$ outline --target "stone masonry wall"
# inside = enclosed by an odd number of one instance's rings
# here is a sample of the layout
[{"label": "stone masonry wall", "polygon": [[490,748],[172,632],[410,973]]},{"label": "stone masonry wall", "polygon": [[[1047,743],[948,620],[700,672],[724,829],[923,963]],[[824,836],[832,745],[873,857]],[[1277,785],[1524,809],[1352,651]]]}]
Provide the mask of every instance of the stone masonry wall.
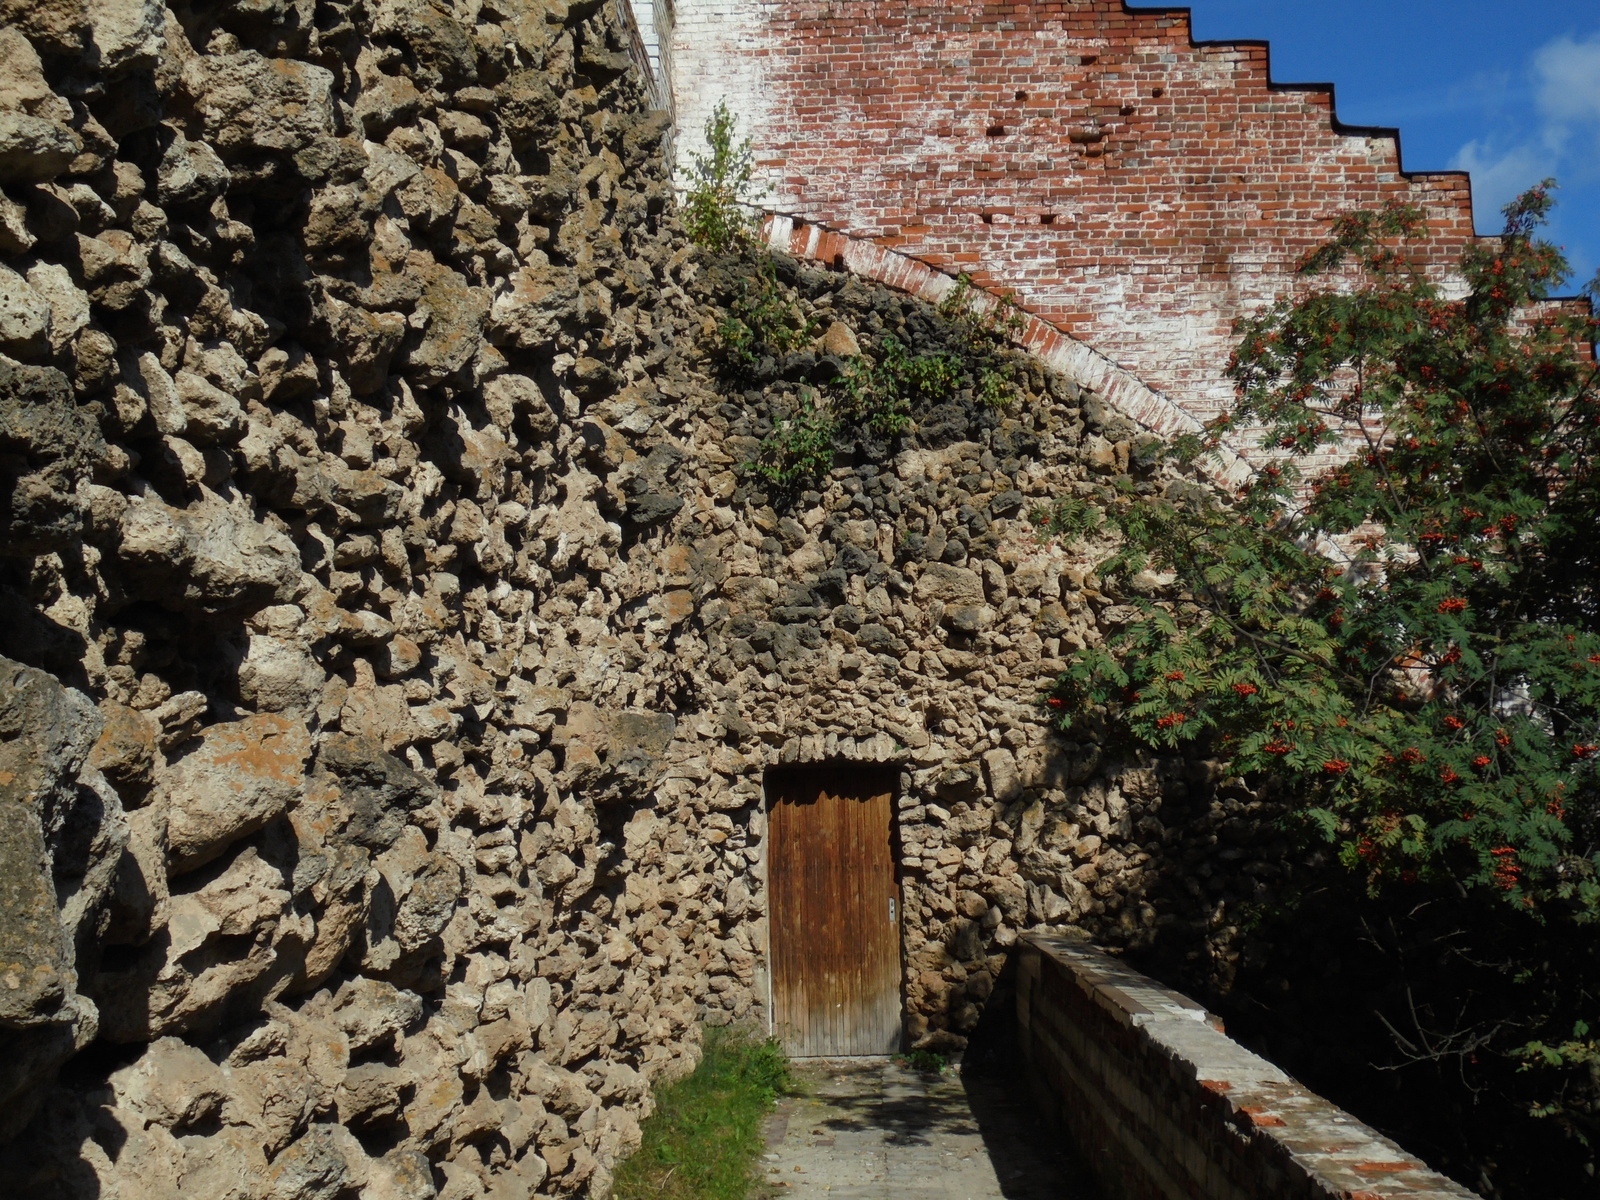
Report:
[{"label": "stone masonry wall", "polygon": [[[0,6],[0,452],[3,550],[0,979],[0,1191],[17,1196],[385,1197],[604,1194],[610,1166],[636,1142],[652,1081],[693,1066],[697,1021],[750,1012],[748,935],[707,916],[748,862],[703,802],[655,816],[651,790],[674,717],[640,711],[661,684],[660,632],[624,632],[663,589],[625,564],[622,526],[598,515],[574,418],[601,398],[648,413],[666,325],[655,318],[682,262],[660,148],[667,121],[649,108],[615,4],[593,2],[160,4],[32,1]],[[616,708],[637,757],[600,769],[551,735],[581,700]]]},{"label": "stone masonry wall", "polygon": [[[813,346],[735,370],[719,355],[718,320],[753,264],[700,256],[678,234],[657,113],[621,10],[596,0],[328,0],[195,6],[21,1],[0,6],[0,474],[0,1189],[33,1198],[444,1199],[607,1194],[611,1167],[636,1144],[652,1084],[693,1066],[699,1024],[765,1018],[764,774],[789,762],[897,763],[908,1029],[917,1045],[961,1047],[1021,930],[1077,921],[1130,940],[1183,921],[1225,956],[1228,904],[1269,880],[1283,851],[1250,831],[1250,796],[1217,788],[1204,763],[1123,760],[1046,734],[1037,699],[1072,651],[1136,615],[1091,572],[1095,547],[1040,543],[1029,510],[1065,495],[1196,485],[1151,466],[1132,427],[1084,383],[1017,356],[1018,399],[1003,413],[950,395],[891,444],[841,446],[832,473],[796,496],[767,495],[746,466],[784,411],[889,336],[931,352],[959,339],[927,302],[780,257],[781,285],[820,331]],[[1186,863],[1190,890],[1168,905],[1162,879]]]},{"label": "stone masonry wall", "polygon": [[1424,207],[1431,227],[1422,260],[1447,267],[1473,235],[1469,180],[1462,174],[1404,174],[1396,131],[1350,128],[1336,120],[1331,88],[1274,84],[1264,43],[1195,43],[1186,9],[1128,9],[1122,0],[960,0],[910,4],[877,0],[846,4],[807,0],[679,0],[672,58],[683,156],[695,149],[710,108],[724,96],[759,152],[768,209],[875,243],[946,272],[969,272],[982,286],[1015,293],[1030,313],[1093,348],[1202,421],[1232,398],[1222,371],[1233,345],[1232,322],[1287,290],[1296,258],[1325,236],[1331,216],[1397,199]]}]

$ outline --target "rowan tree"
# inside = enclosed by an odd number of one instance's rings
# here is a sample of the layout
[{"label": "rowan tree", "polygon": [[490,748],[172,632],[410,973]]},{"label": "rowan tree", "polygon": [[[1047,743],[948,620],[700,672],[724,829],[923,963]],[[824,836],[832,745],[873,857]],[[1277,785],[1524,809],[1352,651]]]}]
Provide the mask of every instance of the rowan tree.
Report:
[{"label": "rowan tree", "polygon": [[[1193,461],[1226,436],[1259,432],[1258,470],[1235,495],[1199,488],[1155,498],[1125,491],[1106,507],[1122,547],[1098,571],[1114,587],[1145,571],[1172,580],[1118,639],[1080,655],[1044,701],[1063,729],[1087,720],[1149,748],[1192,747],[1217,759],[1223,772],[1267,783],[1311,841],[1329,844],[1374,896],[1427,888],[1428,894],[1504,900],[1527,926],[1528,954],[1539,955],[1540,930],[1600,919],[1600,400],[1593,347],[1600,329],[1588,301],[1550,301],[1568,268],[1560,252],[1537,236],[1551,202],[1548,182],[1507,206],[1505,235],[1472,245],[1448,281],[1416,263],[1424,214],[1405,205],[1347,215],[1300,265],[1296,291],[1238,326],[1239,345],[1226,370],[1237,391],[1230,411],[1172,451]],[[1521,1023],[1524,1058],[1573,1067],[1600,1060],[1595,1044],[1552,984],[1540,1021]],[[1040,521],[1064,532],[1083,532],[1084,506],[1067,502]],[[1600,1085],[1587,1098],[1600,1118]]]},{"label": "rowan tree", "polygon": [[[1054,693],[1065,724],[1093,710],[1152,747],[1204,740],[1235,774],[1269,773],[1351,866],[1382,877],[1438,874],[1499,891],[1521,906],[1553,906],[1585,920],[1600,915],[1600,860],[1581,820],[1593,809],[1600,761],[1600,624],[1595,587],[1600,540],[1600,401],[1591,346],[1600,327],[1586,305],[1541,304],[1567,270],[1559,250],[1534,236],[1551,202],[1544,186],[1509,205],[1505,236],[1469,249],[1459,267],[1467,292],[1457,297],[1414,264],[1407,245],[1423,231],[1422,212],[1402,205],[1342,217],[1332,238],[1299,265],[1305,289],[1240,324],[1241,341],[1227,368],[1237,400],[1202,439],[1176,449],[1192,459],[1231,429],[1258,427],[1266,462],[1235,496],[1189,491],[1186,500],[1130,496],[1110,508],[1124,545],[1100,570],[1107,577],[1170,571],[1180,602],[1143,601],[1144,617],[1107,648],[1082,654]],[[1342,461],[1312,474],[1302,464],[1333,450]]]}]

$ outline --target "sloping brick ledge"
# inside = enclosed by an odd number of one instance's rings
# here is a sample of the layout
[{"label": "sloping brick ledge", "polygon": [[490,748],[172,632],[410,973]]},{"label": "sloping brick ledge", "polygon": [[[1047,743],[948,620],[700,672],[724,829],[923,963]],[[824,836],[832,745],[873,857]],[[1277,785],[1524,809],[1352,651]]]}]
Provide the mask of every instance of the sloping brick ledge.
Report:
[{"label": "sloping brick ledge", "polygon": [[1277,1067],[1229,1039],[1203,1008],[1074,937],[1032,935],[1019,940],[1017,998],[1022,1049],[1039,1099],[1115,1200],[1470,1200],[1477,1195],[1438,1174],[1389,1140],[1296,1082]]},{"label": "sloping brick ledge", "polygon": [[[1140,381],[1132,373],[1038,316],[1024,312],[1024,325],[1010,340],[1051,368],[1096,393],[1114,409],[1148,431],[1167,437],[1202,431],[1202,423],[1169,398]],[[929,264],[865,238],[860,238],[785,214],[768,213],[763,224],[763,237],[773,249],[810,261],[838,268],[937,304],[957,287],[957,279]],[[1237,485],[1249,478],[1250,468],[1232,449],[1219,447],[1216,455],[1202,459],[1203,469],[1217,481]],[[991,291],[973,286],[973,304],[986,307],[999,303]]]}]

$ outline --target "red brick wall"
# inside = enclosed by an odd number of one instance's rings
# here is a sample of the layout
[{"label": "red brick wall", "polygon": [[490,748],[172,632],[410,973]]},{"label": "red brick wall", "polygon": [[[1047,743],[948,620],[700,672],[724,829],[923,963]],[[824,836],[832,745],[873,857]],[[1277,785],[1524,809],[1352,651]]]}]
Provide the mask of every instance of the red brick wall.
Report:
[{"label": "red brick wall", "polygon": [[881,244],[943,270],[971,272],[986,287],[1015,291],[1027,308],[1205,419],[1231,394],[1220,374],[1231,348],[1233,320],[1285,290],[1296,258],[1325,235],[1333,214],[1395,198],[1422,203],[1431,217],[1430,261],[1449,264],[1473,232],[1468,178],[1459,174],[1404,176],[1394,133],[1339,127],[1329,90],[1271,85],[1265,44],[1195,44],[1185,10],[1128,10],[1120,0],[907,3],[878,0],[678,0],[673,57],[683,144],[692,150],[709,107],[725,95],[760,152],[772,209]]}]

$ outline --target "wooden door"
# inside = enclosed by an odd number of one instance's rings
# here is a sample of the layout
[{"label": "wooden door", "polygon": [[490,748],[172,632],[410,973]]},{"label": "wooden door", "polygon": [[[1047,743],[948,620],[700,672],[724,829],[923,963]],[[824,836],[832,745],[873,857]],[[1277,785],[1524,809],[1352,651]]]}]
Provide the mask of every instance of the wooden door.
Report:
[{"label": "wooden door", "polygon": [[768,776],[770,929],[773,979],[774,1032],[788,1054],[795,1057],[885,1055],[899,1050],[901,1033],[899,894],[895,879],[890,829],[894,775],[883,770],[832,768],[776,774]]}]

